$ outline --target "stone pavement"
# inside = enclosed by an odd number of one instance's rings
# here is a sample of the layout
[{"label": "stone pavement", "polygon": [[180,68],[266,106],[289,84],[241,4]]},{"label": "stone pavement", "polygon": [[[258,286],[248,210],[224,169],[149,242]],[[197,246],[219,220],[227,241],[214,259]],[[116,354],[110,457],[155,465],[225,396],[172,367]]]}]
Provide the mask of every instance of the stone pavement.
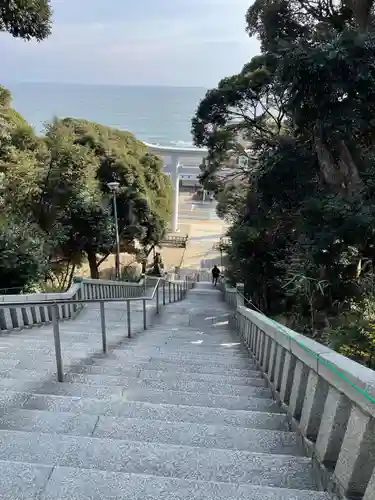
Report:
[{"label": "stone pavement", "polygon": [[0,395],[2,412],[0,418],[0,497],[9,500],[207,500],[329,500],[328,495],[320,490],[314,474],[311,460],[305,456],[300,437],[290,430],[288,419],[272,396],[255,364],[235,334],[228,327],[229,311],[221,300],[220,292],[202,281],[183,301],[166,307],[150,329],[144,332],[134,322],[135,337],[127,340],[124,309],[119,303],[115,308],[108,307],[108,338],[112,345],[106,357],[100,353],[100,325],[97,308],[88,308],[78,319],[62,324],[63,353],[66,372],[66,383],[55,383],[51,331],[50,326],[0,336]]}]

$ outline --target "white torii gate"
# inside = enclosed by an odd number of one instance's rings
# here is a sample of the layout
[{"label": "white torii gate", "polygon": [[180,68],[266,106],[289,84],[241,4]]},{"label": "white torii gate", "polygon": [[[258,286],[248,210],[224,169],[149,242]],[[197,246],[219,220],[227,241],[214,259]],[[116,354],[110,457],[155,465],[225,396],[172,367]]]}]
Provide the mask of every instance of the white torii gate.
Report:
[{"label": "white torii gate", "polygon": [[180,172],[181,166],[180,162],[181,158],[196,158],[198,167],[201,164],[203,159],[207,157],[208,151],[204,148],[185,148],[161,146],[145,143],[148,148],[150,153],[164,158],[168,158],[166,168],[167,172],[171,173],[173,193],[173,211],[171,228],[172,232],[178,232],[179,205],[179,192]]}]

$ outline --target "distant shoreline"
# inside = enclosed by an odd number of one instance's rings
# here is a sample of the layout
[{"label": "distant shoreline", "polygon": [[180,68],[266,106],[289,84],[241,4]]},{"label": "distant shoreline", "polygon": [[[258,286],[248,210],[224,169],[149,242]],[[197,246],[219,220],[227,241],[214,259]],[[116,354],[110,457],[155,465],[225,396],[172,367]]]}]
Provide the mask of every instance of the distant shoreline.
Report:
[{"label": "distant shoreline", "polygon": [[205,89],[200,87],[143,86],[100,84],[81,84],[54,82],[16,81],[2,84],[12,92],[13,105],[35,129],[39,133],[43,131],[45,123],[51,121],[55,117],[73,117],[87,120],[123,130],[131,131],[137,138],[148,143],[179,147],[191,147],[193,142],[191,134],[191,121],[199,102],[205,96]]},{"label": "distant shoreline", "polygon": [[84,87],[105,87],[126,88],[130,88],[137,89],[135,88],[168,89],[175,89],[198,90],[207,91],[208,89],[207,87],[199,86],[187,86],[165,85],[130,84],[101,83],[97,83],[87,82],[88,83],[80,82],[66,82],[44,81],[2,81],[1,79],[0,84],[6,87],[8,85],[12,86],[17,85],[33,85],[64,86],[64,87],[68,86],[77,87],[77,86]]}]

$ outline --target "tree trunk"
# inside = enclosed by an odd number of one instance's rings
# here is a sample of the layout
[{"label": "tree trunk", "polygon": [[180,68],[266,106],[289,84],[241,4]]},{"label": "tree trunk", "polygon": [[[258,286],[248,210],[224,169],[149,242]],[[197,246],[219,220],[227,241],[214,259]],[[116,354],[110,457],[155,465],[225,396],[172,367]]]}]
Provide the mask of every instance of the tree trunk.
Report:
[{"label": "tree trunk", "polygon": [[345,142],[341,141],[337,144],[336,151],[338,157],[337,162],[320,136],[315,136],[315,147],[320,167],[321,172],[326,183],[335,191],[339,193],[346,199],[352,199],[354,195],[363,190],[364,186],[359,174],[357,167]]},{"label": "tree trunk", "polygon": [[360,31],[363,32],[367,31],[371,21],[371,12],[374,2],[373,0],[347,0],[347,2],[353,11],[353,15],[355,19]]},{"label": "tree trunk", "polygon": [[99,279],[99,271],[96,254],[95,252],[89,251],[87,254],[90,270],[90,275],[92,279]]},{"label": "tree trunk", "polygon": [[76,268],[75,264],[73,264],[71,270],[68,281],[66,289],[69,290],[70,286],[71,287],[74,275],[75,269]]}]

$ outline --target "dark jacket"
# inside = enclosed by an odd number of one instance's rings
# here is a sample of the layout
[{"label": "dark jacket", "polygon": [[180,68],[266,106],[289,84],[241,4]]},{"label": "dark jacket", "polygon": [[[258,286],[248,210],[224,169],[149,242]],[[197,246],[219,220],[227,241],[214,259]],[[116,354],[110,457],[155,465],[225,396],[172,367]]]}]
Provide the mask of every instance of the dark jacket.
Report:
[{"label": "dark jacket", "polygon": [[218,278],[220,275],[220,270],[217,268],[213,268],[212,271],[212,275],[214,278]]}]

